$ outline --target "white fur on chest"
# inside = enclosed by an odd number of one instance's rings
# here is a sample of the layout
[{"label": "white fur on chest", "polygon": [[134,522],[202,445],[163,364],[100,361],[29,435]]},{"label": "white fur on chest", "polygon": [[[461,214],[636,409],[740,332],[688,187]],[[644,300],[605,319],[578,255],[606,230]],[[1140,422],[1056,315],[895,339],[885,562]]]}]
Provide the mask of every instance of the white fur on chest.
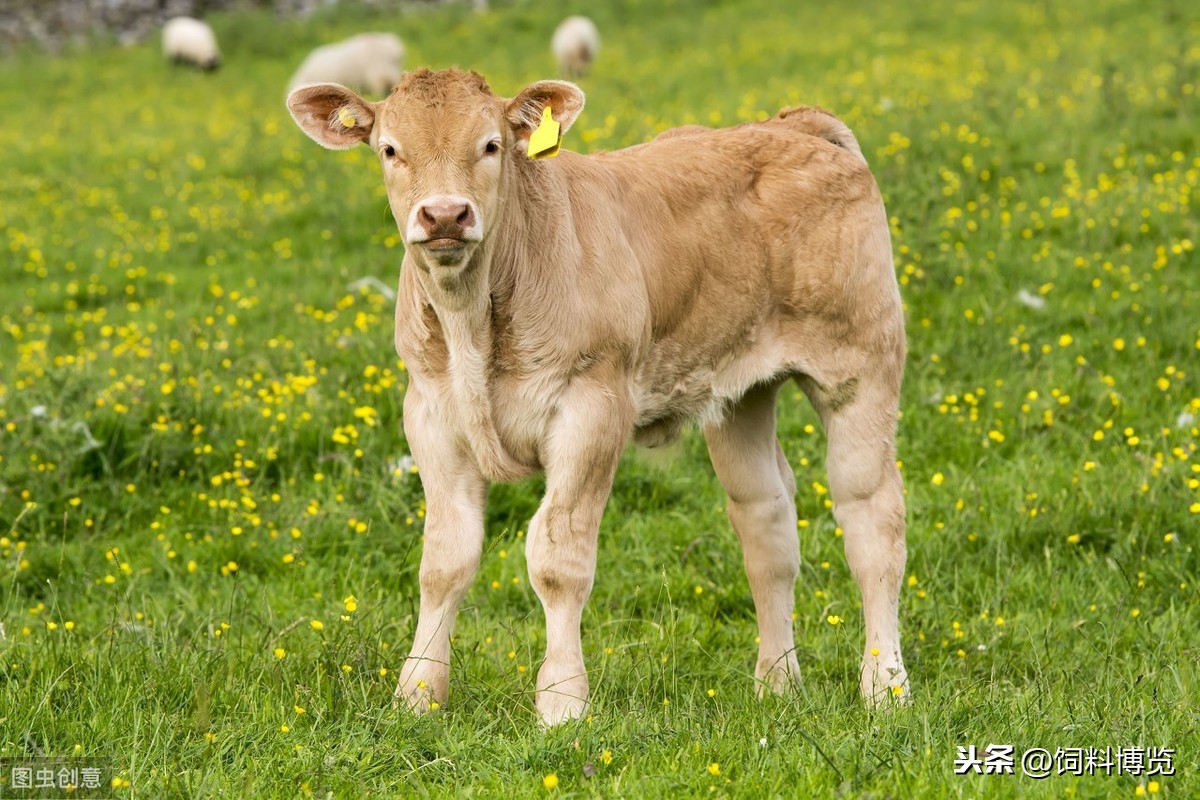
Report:
[{"label": "white fur on chest", "polygon": [[[520,408],[506,397],[496,398],[494,382],[489,363],[491,355],[491,332],[486,322],[473,324],[471,315],[450,313],[440,316],[448,357],[446,373],[435,377],[435,399],[444,421],[467,446],[483,474],[491,480],[515,480],[526,476],[537,468],[537,449],[533,445],[532,424],[519,424],[504,437],[499,428],[512,429],[510,407]],[[507,424],[497,425],[498,416]],[[475,320],[487,318],[475,314]]]},{"label": "white fur on chest", "polygon": [[546,432],[565,381],[554,371],[537,372],[521,377],[497,372],[492,365],[490,330],[473,328],[464,317],[448,314],[440,319],[448,356],[446,371],[431,377],[433,401],[443,422],[470,451],[483,473],[494,480],[509,479],[518,471],[522,477],[539,468]]}]

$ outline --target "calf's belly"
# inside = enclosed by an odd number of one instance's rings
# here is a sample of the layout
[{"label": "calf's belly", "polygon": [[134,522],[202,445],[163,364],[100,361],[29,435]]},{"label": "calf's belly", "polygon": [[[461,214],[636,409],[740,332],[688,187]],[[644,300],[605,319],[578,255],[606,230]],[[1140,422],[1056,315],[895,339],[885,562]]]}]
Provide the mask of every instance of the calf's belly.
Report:
[{"label": "calf's belly", "polygon": [[737,351],[707,358],[705,364],[692,364],[689,369],[671,371],[660,361],[651,361],[640,375],[634,392],[637,409],[634,437],[639,444],[654,446],[667,443],[677,437],[683,424],[693,422],[703,426],[716,423],[723,419],[728,410],[754,386],[784,379],[801,371],[798,349],[788,347],[775,336],[760,338]]}]

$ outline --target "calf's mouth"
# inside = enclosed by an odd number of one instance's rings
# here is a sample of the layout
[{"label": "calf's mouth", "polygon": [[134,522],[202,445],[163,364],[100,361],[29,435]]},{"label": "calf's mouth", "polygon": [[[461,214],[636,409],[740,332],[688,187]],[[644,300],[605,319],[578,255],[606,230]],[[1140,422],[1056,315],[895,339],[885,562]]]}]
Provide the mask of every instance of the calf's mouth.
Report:
[{"label": "calf's mouth", "polygon": [[468,242],[464,239],[453,237],[438,237],[440,238],[430,239],[425,241],[420,244],[431,250],[437,250],[456,249],[465,247]]}]

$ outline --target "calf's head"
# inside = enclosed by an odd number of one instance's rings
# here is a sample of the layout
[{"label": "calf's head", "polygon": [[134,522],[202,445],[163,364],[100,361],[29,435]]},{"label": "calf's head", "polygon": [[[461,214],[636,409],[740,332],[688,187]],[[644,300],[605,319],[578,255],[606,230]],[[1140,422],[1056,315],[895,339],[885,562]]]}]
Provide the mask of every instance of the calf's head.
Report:
[{"label": "calf's head", "polygon": [[435,71],[424,69],[406,73],[388,98],[374,104],[338,84],[319,84],[297,87],[287,98],[288,109],[301,129],[316,142],[330,149],[346,149],[367,142],[380,159],[391,209],[409,255],[426,272],[462,270],[496,224],[516,159],[528,159],[527,142],[548,108],[564,134],[583,108],[584,95],[573,83],[541,80],[527,87],[511,100],[494,96],[482,75],[457,70]]}]

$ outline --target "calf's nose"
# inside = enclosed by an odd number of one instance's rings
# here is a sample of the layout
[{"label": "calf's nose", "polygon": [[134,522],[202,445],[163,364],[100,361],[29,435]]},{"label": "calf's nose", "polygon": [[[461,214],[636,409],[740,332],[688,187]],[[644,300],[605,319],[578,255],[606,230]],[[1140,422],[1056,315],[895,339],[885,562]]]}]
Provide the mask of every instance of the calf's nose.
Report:
[{"label": "calf's nose", "polygon": [[448,202],[446,203],[432,203],[423,205],[419,208],[417,217],[420,224],[427,234],[452,230],[464,231],[474,225],[474,216],[469,204],[461,202]]}]

